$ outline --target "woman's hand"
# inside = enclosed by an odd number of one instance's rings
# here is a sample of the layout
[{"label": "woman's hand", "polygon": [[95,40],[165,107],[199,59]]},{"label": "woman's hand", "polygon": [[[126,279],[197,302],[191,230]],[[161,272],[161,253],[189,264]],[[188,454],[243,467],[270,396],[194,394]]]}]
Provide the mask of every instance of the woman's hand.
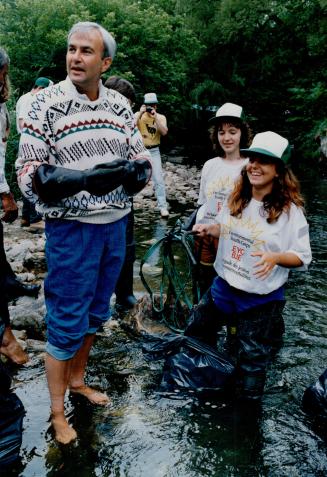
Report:
[{"label": "woman's hand", "polygon": [[195,235],[199,237],[203,237],[207,235],[208,224],[196,224],[192,226],[192,231],[194,234]]},{"label": "woman's hand", "polygon": [[258,251],[251,253],[251,256],[260,257],[259,261],[255,263],[254,268],[258,269],[254,272],[255,278],[266,279],[270,275],[274,267],[278,264],[278,260],[279,254],[271,252]]},{"label": "woman's hand", "polygon": [[203,237],[207,235],[217,238],[219,238],[220,232],[220,225],[218,224],[195,224],[192,229],[192,232],[199,237]]},{"label": "woman's hand", "polygon": [[257,256],[262,258],[253,266],[258,269],[253,274],[258,278],[264,279],[269,276],[275,266],[276,265],[287,268],[295,268],[299,267],[303,265],[303,263],[299,257],[293,252],[281,252],[283,253],[258,251],[259,252],[253,252],[250,256]]}]

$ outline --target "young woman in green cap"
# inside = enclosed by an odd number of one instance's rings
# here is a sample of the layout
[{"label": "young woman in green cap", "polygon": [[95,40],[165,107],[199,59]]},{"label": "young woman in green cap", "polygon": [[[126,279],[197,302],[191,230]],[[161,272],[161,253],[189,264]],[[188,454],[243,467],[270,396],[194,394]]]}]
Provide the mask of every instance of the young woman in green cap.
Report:
[{"label": "young woman in green cap", "polygon": [[217,275],[208,294],[207,301],[196,311],[185,334],[204,339],[209,344],[216,345],[216,332],[222,324],[227,324],[231,316],[236,316],[237,328],[236,344],[237,382],[242,396],[255,401],[261,397],[264,387],[267,366],[275,349],[280,345],[284,328],[282,312],[285,303],[284,288],[290,269],[305,270],[311,261],[311,252],[309,238],[309,228],[303,212],[304,203],[299,190],[299,184],[287,165],[289,158],[289,141],[274,132],[268,131],[256,135],[250,148],[240,151],[250,158],[231,194],[217,215],[215,224],[195,224],[192,230],[201,237],[206,236],[219,238],[218,250],[214,265]]}]

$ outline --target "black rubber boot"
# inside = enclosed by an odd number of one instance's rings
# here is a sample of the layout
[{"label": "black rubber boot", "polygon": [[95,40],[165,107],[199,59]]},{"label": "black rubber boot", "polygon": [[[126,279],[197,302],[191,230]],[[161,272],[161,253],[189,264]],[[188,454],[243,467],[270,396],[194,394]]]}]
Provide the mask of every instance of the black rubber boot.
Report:
[{"label": "black rubber boot", "polygon": [[238,342],[237,341],[237,319],[236,315],[232,314],[230,314],[226,320],[226,338],[224,343],[223,346],[224,349],[231,358],[236,359],[237,357]]},{"label": "black rubber boot", "polygon": [[133,262],[125,261],[118,280],[116,286],[115,292],[116,296],[116,305],[118,308],[127,310],[133,308],[137,301],[133,293]]},{"label": "black rubber boot", "polygon": [[239,383],[241,387],[241,394],[245,399],[252,400],[258,400],[261,398],[264,388],[266,372],[267,367],[273,356],[276,342],[282,340],[283,328],[282,312],[285,302],[283,301],[272,301],[245,311],[238,315],[237,330],[237,344],[238,350],[237,363],[239,379]]},{"label": "black rubber boot", "polygon": [[240,398],[244,400],[253,401],[257,401],[261,400],[263,394],[265,383],[266,377],[266,373],[262,372],[258,373],[248,374],[242,376],[241,390],[240,394]]},{"label": "black rubber boot", "polygon": [[198,305],[192,308],[187,327],[184,332],[185,335],[196,338],[205,343],[213,347],[217,347],[217,334],[221,329],[222,323],[221,314],[215,306],[211,296],[210,288],[205,295],[201,299]]}]

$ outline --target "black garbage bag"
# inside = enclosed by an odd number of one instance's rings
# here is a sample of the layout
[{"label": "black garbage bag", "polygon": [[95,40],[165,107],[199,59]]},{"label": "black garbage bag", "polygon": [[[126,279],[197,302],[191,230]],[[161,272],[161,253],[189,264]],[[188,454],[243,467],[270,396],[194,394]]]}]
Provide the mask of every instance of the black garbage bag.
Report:
[{"label": "black garbage bag", "polygon": [[302,402],[303,408],[307,413],[317,417],[327,418],[327,368],[319,377],[317,381],[306,389],[303,396]]},{"label": "black garbage bag", "polygon": [[15,393],[10,392],[11,379],[8,373],[1,363],[0,365],[0,471],[2,471],[19,460],[19,454],[22,441],[22,433],[23,419],[25,412],[24,406],[21,401]]},{"label": "black garbage bag", "polygon": [[0,361],[0,395],[6,394],[9,392],[11,384],[11,378],[9,373],[2,363]]},{"label": "black garbage bag", "polygon": [[226,389],[233,379],[235,369],[232,363],[226,355],[194,338],[182,335],[167,334],[160,336],[157,335],[149,337],[147,342],[143,346],[143,351],[147,359],[152,360],[165,359],[162,381],[160,387],[165,390],[169,391],[177,386],[183,388],[201,391],[208,390],[221,390]]}]

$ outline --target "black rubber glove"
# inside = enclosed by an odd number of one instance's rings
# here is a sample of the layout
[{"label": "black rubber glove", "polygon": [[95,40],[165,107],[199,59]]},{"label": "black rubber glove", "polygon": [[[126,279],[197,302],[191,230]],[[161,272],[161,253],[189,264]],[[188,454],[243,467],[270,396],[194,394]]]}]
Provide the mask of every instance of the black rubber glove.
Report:
[{"label": "black rubber glove", "polygon": [[123,181],[122,184],[127,194],[131,196],[137,193],[142,190],[149,181],[151,177],[152,173],[152,167],[150,161],[146,159],[138,159],[130,161],[130,169],[126,177]]},{"label": "black rubber glove", "polygon": [[130,162],[122,159],[98,165],[93,168],[82,171],[68,169],[47,164],[43,164],[36,170],[33,181],[33,188],[43,202],[55,202],[64,198],[69,197],[83,190],[97,196],[101,196],[110,192],[120,186],[130,169]]}]

